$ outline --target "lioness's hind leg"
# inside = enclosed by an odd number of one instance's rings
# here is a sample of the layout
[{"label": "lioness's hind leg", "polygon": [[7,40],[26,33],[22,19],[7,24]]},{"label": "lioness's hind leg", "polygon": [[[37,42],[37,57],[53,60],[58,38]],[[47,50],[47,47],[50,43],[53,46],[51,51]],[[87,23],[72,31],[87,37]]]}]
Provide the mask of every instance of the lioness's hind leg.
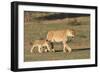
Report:
[{"label": "lioness's hind leg", "polygon": [[55,52],[54,46],[53,42],[49,43],[51,44],[51,51],[54,52]]}]

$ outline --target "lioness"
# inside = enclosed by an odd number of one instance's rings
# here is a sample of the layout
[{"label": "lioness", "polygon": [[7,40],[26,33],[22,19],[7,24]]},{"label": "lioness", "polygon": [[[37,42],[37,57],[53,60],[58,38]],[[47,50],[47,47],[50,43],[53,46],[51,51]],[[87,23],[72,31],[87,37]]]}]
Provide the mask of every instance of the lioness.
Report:
[{"label": "lioness", "polygon": [[[59,30],[49,31],[47,35],[47,40],[53,43],[54,42],[62,42],[63,44],[63,52],[66,52],[66,48],[67,49],[69,53],[73,50],[68,46],[69,45],[65,43],[68,41],[68,37],[74,37],[75,35],[75,31],[71,29],[67,29],[65,30]],[[52,50],[54,50],[53,47]]]},{"label": "lioness", "polygon": [[42,53],[41,49],[44,47],[48,48],[44,50],[47,51],[47,50],[50,51],[49,42],[49,41],[45,39],[40,39],[42,40],[35,40],[33,43],[33,45],[30,51],[32,53],[33,50],[36,46],[38,48],[38,52],[41,53]]}]

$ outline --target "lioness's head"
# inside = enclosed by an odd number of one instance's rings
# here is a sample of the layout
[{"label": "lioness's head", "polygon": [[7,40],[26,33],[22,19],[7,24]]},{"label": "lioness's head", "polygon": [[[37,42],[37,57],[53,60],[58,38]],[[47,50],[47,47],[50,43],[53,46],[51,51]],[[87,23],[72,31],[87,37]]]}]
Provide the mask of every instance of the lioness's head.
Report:
[{"label": "lioness's head", "polygon": [[68,29],[67,32],[67,36],[70,37],[74,38],[76,34],[76,31],[72,29]]}]

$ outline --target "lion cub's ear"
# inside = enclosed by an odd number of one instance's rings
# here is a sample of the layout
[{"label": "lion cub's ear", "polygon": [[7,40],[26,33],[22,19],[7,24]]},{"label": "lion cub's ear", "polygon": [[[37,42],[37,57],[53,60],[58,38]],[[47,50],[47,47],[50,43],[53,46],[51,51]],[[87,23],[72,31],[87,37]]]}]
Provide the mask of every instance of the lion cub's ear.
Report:
[{"label": "lion cub's ear", "polygon": [[28,44],[33,45],[33,43],[31,42]]},{"label": "lion cub's ear", "polygon": [[32,41],[28,44],[33,45],[33,42]]}]

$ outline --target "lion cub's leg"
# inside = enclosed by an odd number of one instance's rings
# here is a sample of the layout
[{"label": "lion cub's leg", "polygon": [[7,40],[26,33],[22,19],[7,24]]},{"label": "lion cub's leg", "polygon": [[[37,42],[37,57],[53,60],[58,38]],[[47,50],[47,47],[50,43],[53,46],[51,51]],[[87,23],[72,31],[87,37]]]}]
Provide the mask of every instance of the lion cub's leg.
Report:
[{"label": "lion cub's leg", "polygon": [[46,49],[44,51],[46,52],[51,51],[49,45],[47,43],[43,46],[46,46]]},{"label": "lion cub's leg", "polygon": [[46,46],[48,51],[51,51],[49,45],[47,44]]},{"label": "lion cub's leg", "polygon": [[32,53],[33,50],[35,46],[33,45],[30,51]]},{"label": "lion cub's leg", "polygon": [[38,47],[38,52],[41,53],[42,53],[41,48],[43,47],[39,46]]}]

